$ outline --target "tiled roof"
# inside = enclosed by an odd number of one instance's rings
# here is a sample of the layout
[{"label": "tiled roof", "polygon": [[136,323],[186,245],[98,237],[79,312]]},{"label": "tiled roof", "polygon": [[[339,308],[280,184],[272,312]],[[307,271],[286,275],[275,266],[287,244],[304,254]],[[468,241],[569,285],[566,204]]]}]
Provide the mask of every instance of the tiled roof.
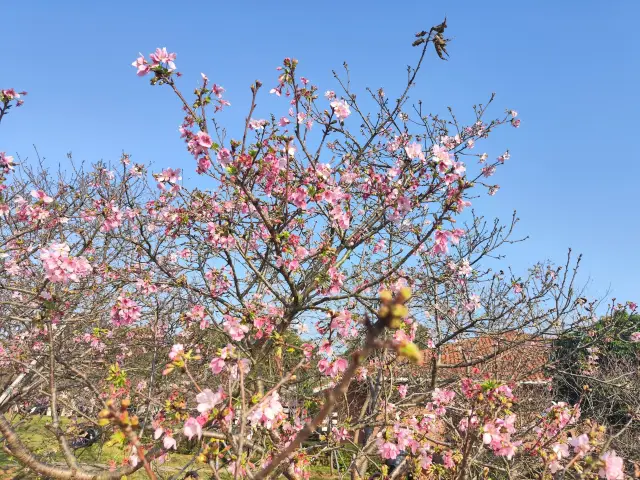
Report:
[{"label": "tiled roof", "polygon": [[438,378],[442,378],[469,376],[480,376],[487,375],[494,379],[511,382],[546,382],[546,377],[543,370],[548,358],[550,346],[550,342],[544,338],[523,334],[508,334],[496,336],[478,336],[446,344],[437,349],[428,349],[424,351],[424,368],[432,365],[434,355],[438,353]]}]

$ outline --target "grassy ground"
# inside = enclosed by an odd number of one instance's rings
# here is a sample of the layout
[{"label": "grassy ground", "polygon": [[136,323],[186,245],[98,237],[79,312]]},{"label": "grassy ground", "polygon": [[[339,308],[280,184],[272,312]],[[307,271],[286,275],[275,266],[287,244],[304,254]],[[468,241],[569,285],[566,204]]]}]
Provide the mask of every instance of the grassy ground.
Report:
[{"label": "grassy ground", "polygon": [[[63,461],[55,437],[46,429],[51,422],[51,418],[46,416],[33,416],[21,422],[17,428],[17,432],[22,441],[40,458],[45,461],[58,463]],[[90,447],[76,450],[76,454],[81,464],[91,464],[107,466],[112,462],[119,464],[123,461],[123,452],[118,446],[108,446],[105,442],[98,442]],[[179,453],[171,453],[167,461],[162,465],[155,466],[160,478],[170,478],[177,474],[192,460],[193,456]],[[0,449],[0,479],[16,478],[36,478],[35,476],[19,469],[17,463]],[[336,478],[330,474],[329,467],[315,467],[311,476],[311,480],[324,480]],[[202,478],[208,478],[208,467],[194,463],[185,470],[202,470]],[[128,478],[135,479],[147,478],[143,469]]]}]

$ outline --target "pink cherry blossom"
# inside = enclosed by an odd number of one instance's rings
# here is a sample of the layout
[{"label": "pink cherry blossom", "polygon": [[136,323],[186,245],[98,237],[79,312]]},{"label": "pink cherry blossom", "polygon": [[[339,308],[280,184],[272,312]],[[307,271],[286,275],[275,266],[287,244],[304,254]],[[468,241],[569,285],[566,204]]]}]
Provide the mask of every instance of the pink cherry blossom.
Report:
[{"label": "pink cherry blossom", "polygon": [[439,405],[445,405],[449,403],[454,399],[456,394],[453,390],[445,389],[435,388],[431,395],[433,402]]},{"label": "pink cherry blossom", "polygon": [[347,429],[343,427],[344,428],[333,427],[332,430],[332,434],[335,440],[339,442],[343,441],[349,438],[350,437],[349,433]]},{"label": "pink cherry blossom", "polygon": [[409,144],[405,146],[405,150],[407,155],[410,159],[420,159],[424,162],[425,156],[422,150],[422,145],[414,142]]},{"label": "pink cherry blossom", "polygon": [[350,107],[345,100],[341,99],[342,100],[335,100],[330,103],[330,105],[333,109],[336,116],[339,120],[344,121],[351,113]]},{"label": "pink cherry blossom", "polygon": [[216,357],[215,357],[210,361],[210,366],[211,370],[214,375],[219,375],[217,374],[221,373],[225,366],[225,362],[222,358]]},{"label": "pink cherry blossom", "polygon": [[182,179],[180,175],[182,169],[174,169],[168,168],[163,170],[161,174],[156,174],[155,177],[158,182],[163,182],[176,183]]},{"label": "pink cherry blossom", "polygon": [[175,70],[176,66],[174,62],[177,56],[175,53],[168,53],[166,47],[161,48],[163,49],[157,48],[154,53],[150,54],[150,57],[154,64],[155,65],[161,64],[165,64],[170,71]]},{"label": "pink cherry blossom", "polygon": [[[20,94],[19,94],[12,88],[8,89],[5,89],[1,90],[2,96],[9,100],[17,99],[20,98]],[[22,92],[25,93],[27,92]]]},{"label": "pink cherry blossom", "polygon": [[474,415],[470,417],[472,418],[466,417],[462,418],[459,423],[458,426],[458,431],[459,429],[462,433],[463,432],[467,431],[470,427],[475,429],[476,428],[477,428],[480,422],[477,416],[475,415]]},{"label": "pink cherry blossom", "polygon": [[235,318],[231,316],[227,315],[224,318],[223,328],[232,339],[236,341],[240,341],[244,338],[246,333],[250,330],[249,326],[242,324]]},{"label": "pink cherry blossom", "polygon": [[386,248],[386,243],[384,239],[380,239],[375,245],[373,249],[373,252],[374,254],[379,252]]},{"label": "pink cherry blossom", "polygon": [[109,202],[105,207],[103,213],[105,217],[104,221],[101,226],[100,231],[105,232],[113,231],[122,225],[124,221],[124,217],[118,206],[113,202]]},{"label": "pink cherry blossom", "polygon": [[111,320],[114,326],[119,327],[133,324],[141,318],[141,310],[137,303],[123,293],[119,296],[117,301],[111,309]]},{"label": "pink cherry blossom", "polygon": [[549,464],[548,466],[549,470],[553,475],[564,468],[560,463],[558,460],[552,460]]},{"label": "pink cherry blossom", "polygon": [[180,357],[184,352],[184,346],[181,344],[174,344],[171,349],[168,356],[171,360],[175,360],[175,359]]},{"label": "pink cherry blossom", "polygon": [[212,140],[209,134],[205,132],[201,131],[199,131],[195,134],[195,138],[198,145],[203,148],[207,149],[211,148],[212,144]]},{"label": "pink cherry blossom", "polygon": [[554,453],[555,453],[558,460],[565,458],[568,458],[570,454],[568,445],[564,443],[556,443],[552,445],[552,449]]},{"label": "pink cherry blossom", "polygon": [[600,458],[604,463],[604,466],[599,470],[598,475],[607,480],[622,480],[625,478],[624,471],[624,462],[622,458],[618,456],[614,450],[612,450],[604,453]]},{"label": "pink cherry blossom", "polygon": [[93,270],[91,266],[85,257],[69,257],[70,249],[66,243],[55,243],[46,248],[41,250],[40,257],[45,271],[45,275],[48,280],[55,283],[66,283],[79,281],[79,279],[88,276]]},{"label": "pink cherry blossom", "polygon": [[329,294],[337,294],[342,286],[343,286],[345,275],[334,267],[331,267],[327,270],[331,280],[331,286],[329,290]]},{"label": "pink cherry blossom", "polygon": [[268,429],[272,429],[276,423],[283,418],[283,408],[281,403],[279,394],[275,392],[260,401],[260,403],[256,406],[248,417],[248,420],[254,425],[260,424]]},{"label": "pink cherry blossom", "polygon": [[196,435],[199,440],[202,436],[202,427],[198,421],[198,420],[190,416],[184,423],[183,432],[186,437],[190,440]]},{"label": "pink cherry blossom", "polygon": [[248,358],[243,358],[238,360],[232,365],[230,369],[230,377],[235,380],[240,377],[239,373],[242,372],[246,376],[251,370],[251,362]]},{"label": "pink cherry blossom", "polygon": [[204,390],[196,395],[196,400],[198,404],[197,408],[199,412],[203,413],[211,410],[217,405],[223,401],[226,396],[222,387],[218,387],[220,388],[215,392],[208,388]]},{"label": "pink cherry blossom", "polygon": [[386,441],[382,439],[378,439],[378,451],[380,455],[383,459],[388,459],[392,460],[396,458],[400,452],[399,448],[396,444],[389,441]]},{"label": "pink cherry blossom", "polygon": [[226,166],[230,164],[233,160],[232,154],[229,150],[225,148],[221,148],[218,152],[217,154],[217,158],[221,165]]},{"label": "pink cherry blossom", "polygon": [[252,130],[257,130],[255,131],[263,130],[268,123],[267,120],[261,119],[251,119],[249,122],[249,128]]},{"label": "pink cherry blossom", "polygon": [[398,386],[398,392],[401,398],[405,398],[407,394],[408,388],[406,384],[404,384]]},{"label": "pink cherry blossom", "polygon": [[588,435],[586,434],[581,434],[580,436],[574,437],[569,440],[569,444],[573,447],[575,453],[582,456],[591,450],[591,447]]},{"label": "pink cherry blossom", "polygon": [[172,436],[166,435],[163,439],[163,445],[166,450],[175,449],[173,450],[177,449],[177,445],[176,441]]},{"label": "pink cherry blossom", "polygon": [[448,244],[452,234],[448,231],[442,230],[436,230],[434,237],[434,245],[432,249],[433,255],[443,254],[448,252]]},{"label": "pink cherry blossom", "polygon": [[488,177],[487,178],[491,176],[495,173],[496,169],[496,167],[492,165],[484,167],[482,170],[481,170],[484,177]]},{"label": "pink cherry blossom", "polygon": [[345,371],[348,365],[347,359],[342,358],[338,358],[337,360],[331,361],[327,359],[323,359],[318,362],[318,367],[319,371],[325,375],[332,377],[332,378],[337,376],[341,373]]},{"label": "pink cherry blossom", "polygon": [[144,76],[150,72],[150,66],[142,54],[140,54],[140,55],[132,64],[137,70],[137,75],[140,76]]},{"label": "pink cherry blossom", "polygon": [[31,196],[41,201],[46,204],[52,203],[54,200],[53,198],[47,195],[44,191],[40,190],[32,190],[31,192]]},{"label": "pink cherry blossom", "polygon": [[15,166],[14,157],[6,154],[5,152],[0,152],[0,170],[6,173],[14,169]]},{"label": "pink cherry blossom", "polygon": [[465,310],[469,312],[473,312],[480,307],[480,298],[477,294],[474,294],[470,295],[469,300],[464,306]]}]

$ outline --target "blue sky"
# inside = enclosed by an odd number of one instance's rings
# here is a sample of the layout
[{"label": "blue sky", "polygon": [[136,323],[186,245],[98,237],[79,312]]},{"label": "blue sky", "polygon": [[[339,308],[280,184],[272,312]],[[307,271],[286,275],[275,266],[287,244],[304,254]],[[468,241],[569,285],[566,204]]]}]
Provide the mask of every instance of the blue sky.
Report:
[{"label": "blue sky", "polygon": [[0,86],[29,91],[25,106],[7,116],[0,129],[0,150],[33,159],[33,143],[50,164],[65,164],[68,151],[79,161],[116,160],[124,149],[138,162],[153,162],[157,167],[180,166],[193,176],[194,163],[176,134],[180,119],[179,106],[169,91],[151,87],[129,66],[139,51],[147,54],[159,45],[176,52],[184,90],[191,91],[201,71],[226,88],[232,107],[221,116],[221,122],[232,124],[244,118],[249,96],[248,85],[257,78],[270,87],[275,83],[275,68],[286,55],[300,59],[300,70],[323,90],[334,87],[331,72],[348,60],[354,84],[396,92],[416,51],[409,46],[414,33],[438,23],[448,15],[451,60],[440,63],[432,54],[411,98],[422,100],[430,111],[443,113],[449,104],[465,119],[472,104],[484,101],[496,91],[495,114],[509,107],[520,111],[521,129],[506,129],[490,142],[488,152],[495,158],[504,147],[511,149],[512,159],[494,178],[503,187],[492,202],[482,202],[484,214],[508,219],[514,208],[521,219],[518,234],[531,237],[527,242],[508,248],[505,263],[520,271],[537,260],[549,259],[562,262],[569,247],[584,255],[582,277],[594,297],[609,291],[620,300],[640,299],[639,206],[637,187],[640,170],[634,143],[639,137],[635,123],[640,106],[640,31],[636,24],[640,11],[639,1],[535,1],[451,2],[430,0],[385,2],[375,0],[306,2],[208,1],[26,1],[3,4],[2,78]]}]

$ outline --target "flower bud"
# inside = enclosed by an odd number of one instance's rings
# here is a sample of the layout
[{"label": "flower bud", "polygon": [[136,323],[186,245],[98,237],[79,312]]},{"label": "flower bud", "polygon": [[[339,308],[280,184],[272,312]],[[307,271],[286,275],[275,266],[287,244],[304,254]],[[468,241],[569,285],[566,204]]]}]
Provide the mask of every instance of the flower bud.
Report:
[{"label": "flower bud", "polygon": [[397,329],[401,328],[402,324],[401,318],[392,316],[389,322],[388,323],[388,327],[392,329]]},{"label": "flower bud", "polygon": [[406,306],[401,304],[394,304],[391,308],[391,316],[397,319],[401,319],[404,318],[408,316],[408,310]]},{"label": "flower bud", "polygon": [[422,363],[423,358],[422,357],[422,353],[419,348],[415,343],[411,342],[407,342],[407,343],[401,346],[398,350],[399,355],[419,364]]},{"label": "flower bud", "polygon": [[388,304],[392,302],[393,296],[392,292],[388,290],[384,290],[379,293],[379,295],[380,301],[384,304]]},{"label": "flower bud", "polygon": [[403,287],[399,290],[398,295],[398,301],[402,302],[403,303],[407,302],[411,297],[412,295],[411,289],[408,287]]},{"label": "flower bud", "polygon": [[378,312],[378,317],[382,319],[386,319],[390,314],[390,308],[385,305],[384,305],[382,306],[381,306]]}]

